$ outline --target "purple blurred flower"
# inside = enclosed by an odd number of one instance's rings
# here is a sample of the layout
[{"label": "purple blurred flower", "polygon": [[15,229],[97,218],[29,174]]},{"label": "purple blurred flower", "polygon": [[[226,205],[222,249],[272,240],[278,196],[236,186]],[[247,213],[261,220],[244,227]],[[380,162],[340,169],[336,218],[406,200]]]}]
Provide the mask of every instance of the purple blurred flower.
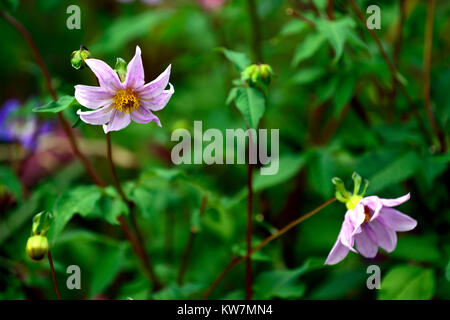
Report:
[{"label": "purple blurred flower", "polygon": [[211,11],[217,10],[221,8],[225,3],[225,0],[198,0],[199,4],[201,5],[204,10]]},{"label": "purple blurred flower", "polygon": [[[406,215],[392,208],[406,202],[410,197],[409,193],[404,196],[396,199],[382,199],[376,196],[371,196],[360,199],[354,206],[347,211],[337,240],[326,260],[325,263],[330,265],[335,264],[343,260],[347,255],[350,250],[358,253],[367,258],[375,258],[379,246],[388,252],[392,252],[395,248],[397,243],[397,237],[396,232],[405,231],[410,231],[416,227],[417,221]],[[354,248],[355,244],[356,250]]]},{"label": "purple blurred flower", "polygon": [[47,122],[40,123],[36,116],[30,116],[26,118],[18,116],[14,116],[14,114],[19,108],[21,104],[17,99],[11,99],[6,101],[0,110],[0,140],[4,142],[18,142],[26,149],[33,152],[37,147],[40,136],[51,131],[52,127],[51,123]]},{"label": "purple blurred flower", "polygon": [[[140,48],[137,45],[135,55],[129,63],[127,67],[127,73],[124,82],[121,82],[116,72],[103,61],[95,59],[86,59],[85,62],[94,73],[98,79],[100,87],[81,85],[75,85],[75,96],[79,103],[87,108],[96,110],[83,112],[79,109],[77,112],[82,120],[87,123],[95,125],[103,125],[104,132],[117,131],[122,129],[129,125],[132,120],[138,123],[147,123],[154,121],[161,127],[159,119],[150,111],[157,111],[163,109],[167,104],[174,92],[174,88],[169,82],[171,67],[170,64],[163,73],[150,83],[145,84],[144,77],[144,71],[142,63]],[[165,90],[168,84],[170,89]]]}]

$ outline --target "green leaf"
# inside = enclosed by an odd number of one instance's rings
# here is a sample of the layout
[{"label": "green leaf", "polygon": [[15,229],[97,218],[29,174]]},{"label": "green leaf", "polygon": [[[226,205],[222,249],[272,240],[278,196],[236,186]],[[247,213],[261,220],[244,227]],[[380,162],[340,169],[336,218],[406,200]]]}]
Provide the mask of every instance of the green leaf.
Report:
[{"label": "green leaf", "polygon": [[397,246],[394,252],[391,253],[392,257],[395,257],[400,259],[421,262],[425,262],[436,263],[441,261],[441,254],[439,250],[436,242],[434,238],[430,237],[422,236],[417,236],[409,235],[399,239]]},{"label": "green leaf", "polygon": [[22,193],[21,188],[21,184],[19,180],[11,169],[5,166],[0,166],[0,194],[1,196],[1,191],[3,187],[4,187],[12,193],[16,198],[21,199],[21,195]]},{"label": "green leaf", "polygon": [[385,167],[380,171],[374,175],[369,179],[370,183],[369,191],[372,193],[379,191],[393,184],[395,184],[405,180],[413,176],[417,169],[419,164],[419,160],[418,155],[413,152],[408,153],[403,155]]},{"label": "green leaf", "polygon": [[323,263],[322,259],[317,259],[313,258],[307,260],[303,265],[298,268],[289,270],[279,270],[264,272],[258,275],[255,280],[254,285],[255,299],[269,299],[273,298],[292,299],[297,299],[302,297],[306,290],[306,286],[302,283],[298,282],[299,277],[307,272],[323,267]]},{"label": "green leaf", "polygon": [[96,206],[101,196],[101,189],[96,186],[88,185],[90,186],[79,186],[62,194],[57,200],[54,207],[53,212],[55,220],[49,234],[49,238],[54,241],[65,226],[75,214],[79,214],[85,217],[93,214],[98,216],[98,211]]},{"label": "green leaf", "polygon": [[318,79],[326,73],[325,69],[324,68],[316,67],[311,67],[309,68],[303,68],[292,77],[289,81],[290,82],[294,84],[304,84],[313,82]]},{"label": "green leaf", "polygon": [[450,259],[446,267],[445,271],[445,275],[446,279],[450,282]]},{"label": "green leaf", "polygon": [[356,81],[355,77],[349,75],[342,77],[338,84],[337,83],[337,88],[335,92],[334,99],[334,114],[336,117],[339,116],[342,110],[346,104],[350,101],[353,96],[353,94],[355,87]]},{"label": "green leaf", "polygon": [[379,299],[384,300],[426,300],[430,299],[434,296],[435,288],[435,276],[433,270],[431,269],[413,265],[397,265],[388,272],[383,278],[381,284],[381,288],[379,292]]},{"label": "green leaf", "polygon": [[252,87],[248,87],[246,88],[239,88],[236,96],[235,103],[237,107],[241,112],[250,128],[257,129],[258,124],[264,113],[265,109],[265,99],[263,93],[257,89]]},{"label": "green leaf", "polygon": [[314,55],[324,42],[326,39],[322,34],[318,33],[311,33],[297,46],[292,62],[292,66],[298,66],[299,63],[309,58]]},{"label": "green leaf", "polygon": [[304,30],[308,28],[308,24],[304,21],[300,20],[291,20],[283,26],[280,32],[280,35],[285,36],[287,36],[300,33]]},{"label": "green leaf", "polygon": [[305,163],[305,159],[303,155],[289,155],[285,156],[282,156],[279,160],[278,166],[279,170],[276,174],[272,175],[261,175],[258,171],[254,175],[254,182],[253,187],[255,192],[257,192],[277,185],[286,182],[298,173]]},{"label": "green leaf", "polygon": [[122,245],[118,247],[109,247],[105,250],[100,252],[96,259],[95,267],[92,271],[92,277],[90,283],[90,298],[94,297],[103,291],[113,282],[120,270],[122,266],[122,262],[125,257],[125,247],[126,246]]},{"label": "green leaf", "polygon": [[124,47],[126,44],[152,32],[157,26],[169,18],[174,13],[170,10],[160,8],[159,10],[148,10],[138,15],[124,16],[117,18],[109,25],[100,38],[96,40],[96,42],[88,46],[91,52],[95,52],[96,55],[106,53],[113,53]]},{"label": "green leaf", "polygon": [[326,37],[333,48],[335,52],[335,56],[332,63],[336,63],[342,55],[347,37],[349,28],[353,28],[355,25],[354,21],[350,18],[347,17],[339,20],[333,20],[321,19],[316,21],[316,25],[319,32],[325,37]]},{"label": "green leaf", "polygon": [[76,97],[66,95],[59,98],[58,101],[52,101],[40,107],[33,108],[32,111],[35,112],[42,112],[57,113],[62,111],[72,106],[73,105],[78,103],[75,98]]},{"label": "green leaf", "polygon": [[245,68],[251,64],[251,61],[246,54],[239,52],[229,50],[225,48],[218,48],[217,50],[223,53],[226,58],[233,63],[237,70],[240,72],[244,71]]}]

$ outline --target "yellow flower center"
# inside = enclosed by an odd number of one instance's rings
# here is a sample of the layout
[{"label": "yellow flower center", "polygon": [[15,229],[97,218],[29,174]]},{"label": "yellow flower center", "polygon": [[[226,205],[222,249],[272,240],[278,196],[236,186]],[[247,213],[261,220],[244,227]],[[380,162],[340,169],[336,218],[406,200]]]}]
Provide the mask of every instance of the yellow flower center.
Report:
[{"label": "yellow flower center", "polygon": [[113,107],[122,113],[129,113],[133,112],[137,110],[140,104],[140,100],[138,95],[131,89],[127,89],[125,90],[118,90],[116,94],[113,99]]},{"label": "yellow flower center", "polygon": [[361,196],[356,195],[352,195],[346,202],[346,206],[348,210],[353,210],[362,198]]}]

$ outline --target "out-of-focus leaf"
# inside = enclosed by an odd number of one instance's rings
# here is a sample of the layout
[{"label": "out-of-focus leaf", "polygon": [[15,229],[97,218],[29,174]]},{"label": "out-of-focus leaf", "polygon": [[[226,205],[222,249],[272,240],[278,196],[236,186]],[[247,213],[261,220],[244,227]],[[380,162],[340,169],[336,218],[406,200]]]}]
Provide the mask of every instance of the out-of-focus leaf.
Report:
[{"label": "out-of-focus leaf", "polygon": [[9,168],[4,166],[0,166],[0,194],[1,196],[2,187],[4,187],[11,192],[16,198],[20,199],[22,194],[21,189],[21,184],[19,180],[16,176],[14,172]]},{"label": "out-of-focus leaf", "polygon": [[310,33],[296,48],[292,62],[292,66],[297,66],[303,61],[313,56],[325,41],[326,39],[322,34],[318,33]]},{"label": "out-of-focus leaf", "polygon": [[418,167],[419,161],[418,155],[414,152],[410,152],[403,155],[395,160],[387,166],[370,178],[370,192],[373,193],[381,190],[384,188],[409,178],[414,175]]},{"label": "out-of-focus leaf", "polygon": [[40,107],[33,108],[33,112],[42,112],[57,113],[62,111],[78,103],[75,98],[75,97],[67,95],[66,95],[59,98],[58,101],[52,101]]},{"label": "out-of-focus leaf", "polygon": [[257,89],[252,87],[248,87],[246,88],[239,88],[235,101],[236,107],[239,109],[247,123],[250,128],[257,129],[258,124],[264,113],[265,109],[265,99],[263,93]]},{"label": "out-of-focus leaf", "polygon": [[279,169],[277,173],[273,175],[261,175],[259,171],[254,174],[254,182],[253,187],[255,192],[263,190],[274,186],[287,181],[297,174],[298,172],[303,166],[305,162],[305,157],[302,155],[290,155],[279,158],[278,162],[278,167]]},{"label": "out-of-focus leaf", "polygon": [[297,299],[302,297],[306,290],[305,284],[298,282],[299,277],[307,272],[323,267],[323,260],[313,259],[306,260],[305,264],[296,269],[288,270],[279,270],[264,272],[257,276],[254,282],[255,299],[264,299],[278,298],[287,299]]},{"label": "out-of-focus leaf", "polygon": [[409,235],[399,239],[396,249],[391,253],[392,257],[396,257],[402,259],[421,262],[428,262],[432,263],[439,262],[441,258],[441,254],[437,247],[437,243],[430,237],[421,237]]},{"label": "out-of-focus leaf", "polygon": [[238,71],[241,72],[248,66],[251,64],[251,61],[246,54],[239,52],[229,50],[225,48],[218,48],[219,51],[223,53],[226,58],[231,62],[232,62]]},{"label": "out-of-focus leaf", "polygon": [[109,53],[114,52],[121,48],[128,43],[152,31],[159,24],[167,19],[172,13],[172,11],[165,9],[160,9],[158,10],[148,10],[138,15],[121,17],[117,19],[111,24],[107,28],[99,39],[92,44],[88,46],[91,52],[97,55],[100,53]]},{"label": "out-of-focus leaf", "polygon": [[90,283],[90,297],[93,298],[107,288],[114,280],[121,268],[125,253],[125,247],[126,246],[122,245],[117,247],[107,247],[104,251],[100,252],[96,258],[95,268],[93,268],[92,273],[92,277]]},{"label": "out-of-focus leaf", "polygon": [[325,69],[318,67],[311,67],[309,68],[303,68],[292,77],[289,81],[290,83],[297,84],[304,84],[313,82],[326,73]]},{"label": "out-of-focus leaf", "polygon": [[308,27],[308,25],[305,21],[299,20],[291,20],[283,26],[280,32],[280,35],[285,36],[287,36],[300,33]]},{"label": "out-of-focus leaf", "polygon": [[447,264],[445,271],[445,275],[446,279],[450,282],[450,259],[449,262]]},{"label": "out-of-focus leaf", "polygon": [[334,64],[339,60],[343,53],[344,47],[347,37],[348,32],[348,28],[353,28],[355,25],[354,21],[349,17],[345,17],[345,18],[334,20],[321,19],[316,21],[316,25],[318,30],[324,37],[328,39],[335,52],[335,56],[333,62]]},{"label": "out-of-focus leaf", "polygon": [[337,85],[337,88],[335,92],[334,99],[334,115],[338,117],[344,107],[352,98],[355,86],[356,80],[353,76],[347,75],[342,78]]},{"label": "out-of-focus leaf", "polygon": [[384,300],[427,300],[433,297],[435,290],[435,276],[433,271],[434,270],[413,265],[398,265],[393,268],[382,278],[381,287],[379,294],[379,299]]}]

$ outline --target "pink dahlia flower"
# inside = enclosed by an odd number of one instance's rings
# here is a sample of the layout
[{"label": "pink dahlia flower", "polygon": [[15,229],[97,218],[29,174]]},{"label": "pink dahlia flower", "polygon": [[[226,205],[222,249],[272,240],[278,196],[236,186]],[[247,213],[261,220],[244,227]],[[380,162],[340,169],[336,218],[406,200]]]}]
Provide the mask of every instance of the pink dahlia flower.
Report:
[{"label": "pink dahlia flower", "polygon": [[[163,109],[167,104],[174,92],[174,88],[169,82],[171,65],[153,81],[145,84],[143,67],[140,48],[137,45],[135,55],[127,66],[127,73],[123,82],[121,82],[117,73],[103,61],[96,59],[86,59],[85,61],[88,67],[93,71],[97,78],[99,83],[99,87],[82,85],[75,85],[75,97],[79,103],[87,108],[95,110],[83,112],[79,110],[76,112],[85,123],[96,125],[103,125],[104,133],[121,130],[130,124],[131,120],[138,123],[147,123],[154,121],[161,127],[160,119],[151,112]],[[170,89],[165,90],[168,84]]]},{"label": "pink dahlia flower", "polygon": [[[406,202],[410,197],[409,193],[404,196],[396,199],[382,199],[376,196],[371,196],[358,199],[359,200],[354,206],[354,208],[347,211],[337,240],[326,260],[325,263],[330,265],[335,264],[343,260],[347,255],[349,251],[357,252],[367,258],[374,258],[378,251],[378,246],[391,253],[395,248],[397,243],[397,237],[396,232],[403,231],[410,231],[416,227],[417,221],[399,211],[392,208]],[[353,247],[356,246],[356,251]]]}]

